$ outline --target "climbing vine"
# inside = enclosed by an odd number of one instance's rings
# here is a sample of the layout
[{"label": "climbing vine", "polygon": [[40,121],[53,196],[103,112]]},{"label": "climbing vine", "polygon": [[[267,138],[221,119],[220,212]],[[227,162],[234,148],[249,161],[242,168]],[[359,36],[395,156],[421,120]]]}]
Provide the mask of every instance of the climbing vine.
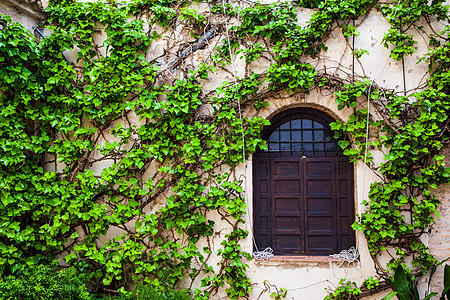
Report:
[{"label": "climbing vine", "polygon": [[[135,0],[122,4],[115,1],[77,2],[51,1],[45,11],[48,36],[38,39],[7,16],[0,16],[0,118],[1,188],[0,271],[4,276],[13,273],[22,265],[46,262],[59,255],[88,275],[96,291],[118,292],[134,281],[144,281],[158,288],[173,286],[188,278],[191,286],[199,282],[201,287],[193,291],[197,299],[207,299],[223,288],[231,299],[248,296],[253,288],[246,272],[250,255],[242,250],[240,242],[250,234],[245,221],[246,202],[242,179],[236,170],[257,149],[266,147],[260,135],[268,121],[258,116],[244,114],[252,107],[257,111],[268,104],[266,100],[283,92],[304,93],[317,88],[333,90],[339,109],[355,109],[348,121],[331,124],[338,137],[351,136],[351,140],[342,139],[339,144],[353,161],[363,161],[379,175],[381,181],[371,184],[366,210],[353,227],[365,234],[380,276],[387,280],[398,265],[405,265],[412,258],[409,272],[415,275],[424,274],[438,264],[420,238],[431,230],[440,202],[431,191],[449,180],[450,172],[440,151],[449,144],[449,26],[438,32],[433,28],[431,19],[448,21],[448,8],[443,1],[403,1],[380,4],[373,0],[333,0],[262,4],[245,2],[217,3]],[[358,34],[354,21],[365,17],[374,8],[380,10],[391,26],[383,41],[397,61],[415,52],[412,29],[422,32],[427,25],[433,33],[429,37],[432,47],[423,59],[430,65],[430,78],[425,88],[408,95],[395,93],[366,78],[350,80],[314,67],[311,61],[327,50],[326,39],[337,26],[346,39]],[[342,281],[343,286],[329,295],[327,299],[342,299],[350,293],[358,297],[362,292],[349,281]],[[298,25],[297,7],[316,8],[305,26]],[[384,268],[378,261],[379,254],[394,251],[391,262]],[[386,154],[381,166],[374,163],[371,151],[382,151]],[[369,290],[379,287],[379,281],[371,278],[364,283]],[[258,73],[252,68],[260,62],[270,67]],[[368,139],[368,128],[382,133],[376,138]],[[368,51],[352,49],[357,59]],[[217,228],[218,218],[228,224],[228,228]],[[236,62],[244,62],[243,72],[237,71]],[[213,78],[229,78],[223,84]]]},{"label": "climbing vine", "polygon": [[[369,210],[360,216],[360,221],[353,227],[364,232],[369,241],[369,248],[373,254],[385,251],[387,247],[397,248],[398,261],[403,261],[404,256],[413,256],[413,265],[419,268],[424,275],[436,262],[421,241],[420,236],[430,230],[440,202],[432,192],[438,185],[449,182],[449,169],[444,166],[444,157],[440,152],[448,143],[448,110],[449,106],[446,81],[448,61],[447,57],[448,27],[433,37],[433,43],[440,45],[431,49],[422,60],[428,61],[430,70],[430,78],[426,87],[421,91],[413,93],[407,97],[386,90],[369,81],[344,86],[344,90],[337,93],[337,102],[344,107],[356,107],[357,97],[364,95],[369,98],[374,109],[373,113],[369,113],[367,107],[356,110],[354,116],[345,124],[336,123],[333,128],[342,132],[351,132],[354,139],[354,146],[350,147],[349,142],[343,145],[347,154],[356,160],[364,160],[384,179],[371,185],[369,200],[365,204],[369,206]],[[437,1],[430,4],[415,1],[400,3],[396,6],[381,7],[382,11],[393,26],[385,37],[385,41],[394,42],[390,32],[399,28],[399,22],[392,14],[397,11],[397,17],[410,16],[403,24],[407,23],[409,27],[419,28],[418,21],[423,20],[430,26],[429,19],[431,14],[439,20],[448,19],[448,7]],[[416,42],[410,40],[397,43],[390,55],[398,59],[415,51],[409,47]],[[368,113],[373,120],[375,113],[377,121],[370,121],[369,126],[377,127],[380,132],[385,132],[379,138],[366,143],[366,117]],[[387,152],[381,165],[377,166],[371,163],[370,149],[382,149]]]}]

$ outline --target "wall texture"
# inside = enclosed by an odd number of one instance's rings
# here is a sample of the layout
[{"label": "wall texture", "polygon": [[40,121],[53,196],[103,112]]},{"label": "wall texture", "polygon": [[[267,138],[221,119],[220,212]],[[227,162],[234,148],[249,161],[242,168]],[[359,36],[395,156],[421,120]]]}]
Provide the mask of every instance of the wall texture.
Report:
[{"label": "wall texture", "polygon": [[[317,68],[346,79],[366,77],[385,87],[409,94],[411,89],[420,85],[426,81],[428,68],[424,62],[418,62],[418,58],[427,52],[428,39],[422,36],[418,39],[417,53],[404,59],[404,64],[389,57],[390,51],[381,44],[384,34],[390,26],[380,12],[373,10],[364,18],[355,21],[357,29],[361,34],[353,40],[344,38],[338,27],[333,30],[327,41],[328,50],[310,62]],[[357,247],[360,254],[360,262],[356,265],[330,265],[325,257],[276,257],[269,261],[250,261],[249,276],[255,285],[250,299],[268,299],[271,292],[275,291],[275,287],[288,289],[287,299],[322,299],[326,294],[326,288],[334,288],[342,277],[360,283],[369,276],[376,276],[374,265],[367,248],[367,242],[360,232],[356,233]],[[283,93],[274,95],[269,100],[269,106],[258,112],[261,116],[268,119],[276,113],[291,107],[313,107],[326,112],[337,119],[346,121],[351,113],[350,110],[338,110],[332,92],[318,87],[307,94],[297,94]],[[450,189],[447,185],[437,188],[436,193],[442,201],[440,212],[440,219],[435,225],[428,242],[432,251],[440,260],[450,256]],[[10,15],[14,21],[22,23],[30,31],[39,24],[43,16],[34,4],[10,0],[0,0],[0,13]],[[217,87],[225,80],[232,80],[232,73],[242,76],[249,71],[263,73],[269,65],[269,61],[263,58],[253,63],[248,71],[242,60],[235,58],[230,72],[218,71],[202,84],[207,91]],[[356,214],[364,211],[363,200],[367,198],[370,183],[377,181],[377,176],[360,162],[354,165],[355,183],[355,202]],[[163,54],[164,49],[176,47],[176,44],[190,39],[187,33],[175,28],[167,32],[160,31],[164,37],[151,45],[151,50],[147,55],[149,60]],[[238,167],[237,178],[243,178],[248,204],[245,228],[252,232],[253,196],[252,173],[252,158]],[[187,57],[183,63],[185,67],[194,68],[203,62],[213,48],[226,34],[222,33],[210,42],[210,46]],[[306,24],[313,10],[298,9],[299,24]],[[353,41],[356,49],[366,49],[371,53],[355,60],[350,47]],[[443,274],[439,270],[433,281],[432,290],[440,290]],[[112,164],[112,160],[95,164],[92,169],[97,174]],[[216,221],[216,236],[223,235],[220,215],[210,217]],[[249,252],[253,251],[252,235],[242,242],[243,249]],[[198,3],[191,6],[207,14],[210,7],[204,3]],[[168,66],[175,56],[166,55],[159,60],[163,66]],[[242,113],[248,117],[258,113],[252,108],[246,108]],[[382,163],[384,154],[381,150],[375,154],[377,164]],[[68,59],[75,62],[76,51],[64,53]],[[177,75],[178,70],[174,69],[171,76],[167,75],[166,82],[171,82]],[[111,230],[105,238],[110,238],[122,233],[118,230]],[[226,295],[222,290],[212,298],[221,300]],[[114,140],[112,135],[99,140],[99,144]],[[100,44],[106,37],[100,32],[95,41]],[[386,292],[367,298],[380,300]],[[143,121],[136,117],[130,123],[139,124]],[[361,97],[359,105],[364,106],[367,100]],[[204,112],[207,116],[210,112],[210,108],[205,105]],[[436,28],[443,27],[439,22],[433,22]],[[423,292],[426,287],[425,281],[421,287]],[[450,156],[449,152],[445,151],[447,158]],[[105,55],[107,50],[101,49]],[[156,208],[150,206],[149,211]],[[194,285],[200,285],[198,280]]]}]

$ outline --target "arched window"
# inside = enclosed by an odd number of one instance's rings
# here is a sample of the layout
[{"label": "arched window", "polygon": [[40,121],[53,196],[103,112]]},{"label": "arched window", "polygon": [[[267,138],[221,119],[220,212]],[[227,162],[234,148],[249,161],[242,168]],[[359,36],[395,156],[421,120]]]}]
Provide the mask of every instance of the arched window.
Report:
[{"label": "arched window", "polygon": [[267,142],[268,150],[256,152],[253,157],[254,235],[258,248],[263,249],[269,246],[279,255],[328,255],[355,246],[355,234],[350,225],[354,222],[354,207],[353,166],[342,152],[336,139],[334,139],[329,124],[335,120],[326,113],[310,108],[294,108],[282,112],[271,118],[271,125],[264,129],[263,137]]}]

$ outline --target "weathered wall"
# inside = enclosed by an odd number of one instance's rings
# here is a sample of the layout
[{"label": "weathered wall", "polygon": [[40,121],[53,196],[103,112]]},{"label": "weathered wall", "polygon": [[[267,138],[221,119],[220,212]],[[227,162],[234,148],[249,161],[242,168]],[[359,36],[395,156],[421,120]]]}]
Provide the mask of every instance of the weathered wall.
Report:
[{"label": "weathered wall", "polygon": [[42,4],[46,4],[46,1],[38,1],[0,0],[0,14],[5,14],[10,16],[13,21],[20,23],[27,29],[33,32],[33,27],[38,27],[40,23],[44,20],[44,15],[41,11]]},{"label": "weathered wall", "polygon": [[[433,231],[429,236],[429,240],[428,241],[431,252],[437,259],[441,261],[450,258],[450,185],[440,185],[436,191],[435,194],[441,201],[439,209],[440,218],[436,220]],[[431,291],[441,291],[443,288],[443,267],[437,269],[437,270],[431,281]],[[447,147],[443,152],[446,157],[447,165],[450,161],[450,151]]]},{"label": "weathered wall", "polygon": [[[406,57],[404,64],[389,58],[389,50],[380,44],[384,34],[390,26],[380,12],[373,10],[366,18],[356,21],[356,26],[360,34],[355,40],[355,49],[366,49],[371,53],[354,62],[350,46],[353,42],[352,38],[346,40],[338,28],[333,30],[327,42],[328,51],[321,54],[319,58],[310,62],[316,67],[343,78],[356,78],[367,77],[384,87],[402,91],[406,84],[406,91],[418,86],[426,80],[427,64],[418,62],[419,57],[426,53],[428,42],[424,37],[418,38],[417,53],[410,57]],[[289,257],[275,258],[269,261],[250,261],[248,274],[254,284],[254,288],[250,299],[269,299],[270,294],[275,289],[268,290],[265,281],[279,288],[288,289],[287,299],[322,299],[326,294],[325,287],[334,288],[342,277],[360,283],[369,276],[375,276],[374,265],[367,248],[367,244],[362,234],[357,232],[357,245],[360,255],[360,263],[357,267],[344,265],[331,267],[325,257]],[[270,105],[259,112],[262,117],[269,118],[276,113],[291,107],[309,106],[322,110],[338,119],[346,121],[351,112],[338,110],[332,92],[316,88],[309,94],[279,94],[268,100]],[[441,217],[429,239],[432,251],[440,260],[450,256],[450,234],[446,231],[450,230],[450,187],[442,186],[435,192],[443,201],[440,209]],[[356,214],[361,212],[365,209],[361,202],[367,198],[370,183],[377,180],[377,176],[361,162],[355,165],[355,202]],[[14,21],[20,22],[31,31],[33,26],[37,26],[42,15],[37,12],[28,12],[14,3],[17,1],[0,0],[0,12],[10,15]],[[248,204],[245,228],[252,233],[252,199],[253,193],[251,159],[238,168],[237,178],[243,178]],[[185,33],[176,31],[165,33],[162,39],[153,44],[148,59],[159,56],[167,46],[172,47],[185,38]],[[223,34],[211,41],[210,48],[198,51],[185,60],[184,65],[193,68],[205,59],[217,42],[224,38]],[[214,74],[204,84],[205,90],[210,90],[220,85],[224,80],[233,81],[230,73],[222,71]],[[265,71],[270,62],[262,57],[258,62],[251,65],[251,70],[260,73]],[[304,25],[313,11],[306,9],[299,9],[299,23]],[[245,71],[243,60],[233,62],[238,76],[243,76]],[[251,234],[242,244],[243,249],[249,252],[254,251]],[[432,286],[434,290],[441,290],[442,272],[438,272]],[[226,233],[221,231],[221,220],[219,215],[211,217],[216,220],[216,236],[222,236]],[[106,161],[93,167],[94,171],[99,172],[113,162]],[[374,154],[377,163],[381,162],[384,154],[380,152]],[[196,8],[208,13],[208,5],[198,4]],[[252,115],[256,113],[253,109],[247,109],[243,115]],[[387,292],[370,297],[370,299],[381,299]],[[222,291],[212,298],[219,299],[225,295]],[[121,232],[110,231],[108,237],[116,235]],[[166,66],[174,57],[161,62]],[[67,52],[68,57],[74,60],[76,56]],[[106,37],[99,34],[97,43]],[[20,5],[33,11],[30,7],[20,2]],[[130,122],[138,124],[140,120],[134,119]],[[365,105],[365,99],[361,99],[361,105]],[[174,77],[177,76],[177,70],[174,70]],[[232,75],[236,71],[230,69]],[[114,139],[111,135],[106,139]],[[209,108],[205,108],[206,115]],[[174,78],[168,78],[168,82]]]}]

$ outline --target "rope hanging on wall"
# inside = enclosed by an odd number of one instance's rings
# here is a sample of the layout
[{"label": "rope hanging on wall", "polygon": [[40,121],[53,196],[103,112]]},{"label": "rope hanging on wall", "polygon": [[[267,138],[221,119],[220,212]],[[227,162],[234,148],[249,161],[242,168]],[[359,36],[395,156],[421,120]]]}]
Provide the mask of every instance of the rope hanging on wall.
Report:
[{"label": "rope hanging on wall", "polygon": [[[253,252],[252,257],[256,260],[262,260],[267,261],[274,257],[273,249],[269,247],[265,248],[263,251],[259,251],[258,247],[257,247],[253,233],[253,228],[249,228],[252,235],[252,240],[255,247],[256,251]],[[227,38],[228,44],[228,49],[234,71],[233,75],[234,83],[235,87],[237,87],[237,69],[235,64],[235,60],[233,58],[233,52],[232,54],[230,39],[228,23],[227,19],[225,17],[225,30]],[[245,129],[242,127],[243,131],[242,132],[242,142],[243,140],[242,153],[244,160],[246,156],[245,149],[245,138],[244,133]],[[243,121],[241,107],[239,99],[237,102],[239,115],[240,120]],[[247,183],[244,175],[244,181],[243,185],[244,187],[243,192],[246,196],[246,187]],[[226,15],[225,0],[222,0],[222,6],[224,14]],[[245,169],[247,169],[247,161],[245,161]],[[248,210],[246,215],[249,215]],[[251,220],[250,222],[247,224],[251,224]],[[243,122],[240,124],[244,124]]]},{"label": "rope hanging on wall", "polygon": [[360,269],[359,253],[357,249],[353,246],[351,248],[347,250],[343,250],[338,254],[333,254],[328,256],[327,259],[329,261],[330,267],[335,278],[340,279],[340,278],[335,276],[333,266],[333,262],[337,262],[337,267],[339,267],[345,263],[346,261],[347,263],[347,267],[346,278],[348,274],[348,270],[350,266],[351,263],[355,269]]},{"label": "rope hanging on wall", "polygon": [[349,263],[354,263],[358,262],[359,264],[359,253],[357,249],[353,246],[351,248],[347,250],[343,250],[338,254],[333,254],[328,256],[327,259],[330,263],[336,260],[341,262],[339,266],[346,262]]},{"label": "rope hanging on wall", "polygon": [[253,253],[252,257],[256,260],[260,260],[267,261],[274,257],[273,250],[272,248],[268,247],[261,251],[257,251],[253,252]]}]

